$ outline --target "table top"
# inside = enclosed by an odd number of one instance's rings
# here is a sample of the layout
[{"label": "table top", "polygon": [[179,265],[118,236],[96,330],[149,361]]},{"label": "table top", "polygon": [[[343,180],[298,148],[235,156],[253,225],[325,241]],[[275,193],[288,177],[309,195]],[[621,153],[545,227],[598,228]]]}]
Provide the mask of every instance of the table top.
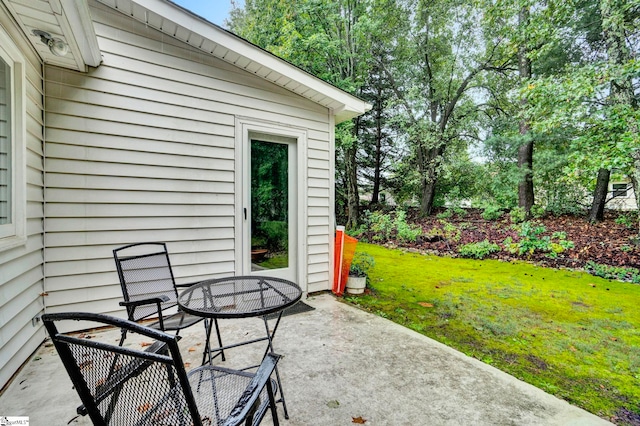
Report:
[{"label": "table top", "polygon": [[241,318],[259,316],[283,310],[300,300],[303,291],[298,285],[290,281],[278,278],[259,276],[236,276],[224,278],[207,280],[194,284],[183,291],[178,298],[178,303],[185,312],[198,316],[214,318]]}]

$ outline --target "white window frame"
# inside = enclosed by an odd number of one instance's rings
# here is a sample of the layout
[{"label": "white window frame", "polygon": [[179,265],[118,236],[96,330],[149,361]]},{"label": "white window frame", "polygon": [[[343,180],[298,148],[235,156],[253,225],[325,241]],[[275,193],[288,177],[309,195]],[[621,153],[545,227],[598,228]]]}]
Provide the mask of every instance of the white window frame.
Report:
[{"label": "white window frame", "polygon": [[[628,195],[628,184],[626,183],[612,183],[612,193],[613,197],[621,197],[626,198]],[[624,186],[624,188],[621,187]]]},{"label": "white window frame", "polygon": [[11,222],[0,226],[0,250],[5,250],[26,243],[26,126],[26,78],[25,74],[26,64],[25,57],[4,28],[0,27],[0,56],[11,67],[11,121],[10,125],[11,143],[11,159],[10,163],[11,183],[10,193],[11,201]]}]

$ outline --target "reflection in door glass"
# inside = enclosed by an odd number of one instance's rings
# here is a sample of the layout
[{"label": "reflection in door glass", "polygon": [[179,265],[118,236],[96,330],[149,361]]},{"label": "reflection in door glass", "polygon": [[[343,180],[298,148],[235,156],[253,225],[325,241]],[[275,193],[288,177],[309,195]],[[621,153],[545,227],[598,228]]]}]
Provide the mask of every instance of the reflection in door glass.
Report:
[{"label": "reflection in door glass", "polygon": [[288,145],[252,140],[251,145],[251,256],[252,272],[266,269],[288,268],[289,261],[288,232]]}]

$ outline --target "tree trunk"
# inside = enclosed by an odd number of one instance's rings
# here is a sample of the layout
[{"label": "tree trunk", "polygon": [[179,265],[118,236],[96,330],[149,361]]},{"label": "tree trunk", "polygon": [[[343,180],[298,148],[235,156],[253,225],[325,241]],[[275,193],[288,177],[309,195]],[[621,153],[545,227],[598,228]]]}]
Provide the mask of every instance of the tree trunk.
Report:
[{"label": "tree trunk", "polygon": [[518,193],[519,207],[524,208],[527,219],[531,217],[531,209],[534,204],[533,172],[532,168],[533,164],[533,151],[534,145],[532,141],[529,141],[519,147],[518,154],[518,166],[522,174],[521,175],[518,187]]},{"label": "tree trunk", "polygon": [[436,180],[424,182],[422,190],[421,211],[421,215],[426,216],[424,217],[431,215],[433,207],[433,203],[435,198],[435,194]]},{"label": "tree trunk", "polygon": [[359,203],[359,197],[357,179],[357,170],[355,158],[356,158],[356,146],[352,146],[346,149],[345,156],[345,163],[347,178],[347,218],[346,229],[352,229],[358,227]]},{"label": "tree trunk", "polygon": [[[524,209],[527,218],[531,218],[531,209],[534,204],[533,169],[533,155],[534,147],[533,140],[529,140],[519,147],[518,154],[518,167],[521,172],[518,188],[518,206]],[[531,62],[527,55],[528,51],[527,46],[521,45],[518,50],[519,75],[522,82],[531,79],[532,73]],[[519,22],[520,26],[527,26],[529,19],[529,8],[523,7],[519,14]],[[523,120],[519,124],[519,132],[521,136],[525,137],[529,135],[530,129],[529,123]],[[527,102],[526,98],[521,100],[524,107]]]},{"label": "tree trunk", "polygon": [[433,207],[436,191],[436,187],[438,175],[438,169],[444,149],[441,147],[436,147],[428,150],[424,155],[425,161],[421,162],[422,167],[421,174],[422,178],[421,185],[421,201],[420,214],[425,217],[431,215]]},{"label": "tree trunk", "polygon": [[379,204],[379,199],[381,174],[382,148],[382,103],[381,98],[382,96],[380,88],[378,88],[378,96],[376,102],[376,117],[375,115],[376,134],[375,138],[376,140],[374,172],[372,195],[371,204]]},{"label": "tree trunk", "polygon": [[360,119],[357,117],[353,130],[355,134],[354,142],[350,146],[345,149],[345,162],[347,185],[347,222],[345,225],[346,229],[352,229],[357,227],[359,223],[359,196],[357,172],[357,163],[356,159],[357,149],[357,142],[360,125]]},{"label": "tree trunk", "polygon": [[604,210],[608,189],[610,174],[610,170],[602,168],[598,171],[598,175],[596,185],[594,192],[592,206],[590,210],[588,218],[590,222],[599,222],[604,220]]}]

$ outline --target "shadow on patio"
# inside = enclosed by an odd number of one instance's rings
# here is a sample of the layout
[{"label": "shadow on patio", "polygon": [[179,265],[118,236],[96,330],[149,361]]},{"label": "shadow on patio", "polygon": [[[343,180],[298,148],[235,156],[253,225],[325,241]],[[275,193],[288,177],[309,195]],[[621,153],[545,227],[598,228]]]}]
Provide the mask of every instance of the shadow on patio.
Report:
[{"label": "shadow on patio", "polygon": [[[609,423],[487,365],[399,325],[339,302],[331,294],[322,294],[304,300],[316,310],[283,317],[274,342],[276,352],[285,355],[279,365],[290,418],[285,421],[280,403],[281,422],[285,425],[351,425],[359,416],[369,425],[603,425]],[[0,397],[0,416],[29,416],[31,425],[88,425],[90,420],[75,415],[79,400],[53,346],[45,342]],[[220,320],[224,343],[244,340],[265,330],[261,320],[255,318],[243,320]],[[200,364],[204,333],[202,327],[195,326],[187,330],[180,344],[188,370]],[[264,346],[259,344],[230,350],[225,365],[238,367],[253,364],[262,356]],[[112,331],[95,332],[96,338],[117,341],[120,333]],[[268,417],[262,424],[270,424]]]}]

